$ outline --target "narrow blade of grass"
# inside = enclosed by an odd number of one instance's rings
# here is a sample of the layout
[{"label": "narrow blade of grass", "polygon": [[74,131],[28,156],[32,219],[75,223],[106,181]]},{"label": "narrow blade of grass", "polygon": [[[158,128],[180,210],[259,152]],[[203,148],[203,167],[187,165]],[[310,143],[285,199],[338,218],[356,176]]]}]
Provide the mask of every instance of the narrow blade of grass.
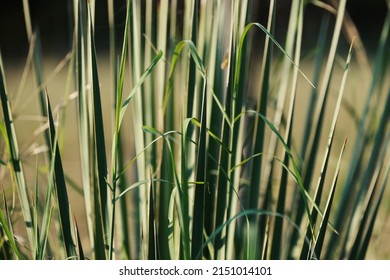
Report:
[{"label": "narrow blade of grass", "polygon": [[[369,126],[372,119],[372,113],[377,110],[370,110],[374,98],[377,91],[377,87],[381,85],[386,71],[384,71],[387,62],[386,53],[389,48],[390,16],[390,9],[388,9],[384,24],[383,25],[378,47],[377,49],[374,64],[374,69],[371,82],[361,115],[357,132],[357,136],[354,145],[352,153],[352,157],[346,180],[343,188],[335,223],[335,228],[339,231],[345,230],[349,231],[350,222],[346,222],[346,218],[352,211],[351,207],[345,207],[351,199],[350,193],[354,193],[354,189],[360,179],[359,173],[361,169],[363,154],[368,141],[367,136]],[[327,258],[330,258],[334,252],[334,248],[341,239],[333,235],[328,247],[329,247]]]},{"label": "narrow blade of grass", "polygon": [[320,258],[325,238],[326,229],[328,228],[329,219],[335,192],[338,179],[341,167],[342,158],[345,147],[347,141],[345,140],[341,150],[336,169],[335,175],[332,184],[330,193],[328,197],[328,199],[324,212],[323,218],[320,226],[318,235],[315,243],[314,250],[311,257],[312,259],[315,254],[316,258]]},{"label": "narrow blade of grass", "polygon": [[[332,148],[335,131],[341,105],[345,89],[346,82],[348,75],[350,67],[351,57],[352,59],[353,41],[349,50],[349,51],[344,71],[336,105],[334,112],[333,118],[328,138],[327,146],[325,152],[323,163],[320,172],[320,176],[318,181],[316,190],[315,195],[315,202],[318,206],[320,204],[324,186],[326,176],[329,162],[330,154]],[[306,257],[309,251],[307,244],[304,244],[301,253],[301,259]],[[312,211],[311,215],[312,221],[315,225],[318,215],[317,211]],[[308,226],[307,233],[307,237],[310,241],[313,237],[311,231]]]},{"label": "narrow blade of grass", "polygon": [[[378,197],[374,205],[373,204],[374,209],[369,223],[368,226],[366,234],[363,238],[362,243],[357,259],[364,259],[367,253],[369,246],[370,241],[371,241],[374,228],[380,205],[383,198],[386,187],[388,184],[388,179],[390,172],[390,165],[389,163],[386,169],[383,182],[380,188],[380,192]],[[389,143],[389,141],[386,142]]]},{"label": "narrow blade of grass", "polygon": [[[106,145],[105,140],[103,118],[100,89],[100,85],[98,73],[95,42],[91,16],[91,12],[89,9],[89,23],[90,27],[89,29],[91,44],[91,64],[93,88],[93,104],[94,138],[96,150],[95,151],[96,155],[98,183],[97,186],[98,190],[94,192],[99,194],[94,198],[95,204],[95,218],[98,219],[97,226],[101,223],[103,228],[100,227],[95,229],[100,234],[96,234],[99,238],[98,242],[102,242],[105,239],[103,237],[108,235],[109,229],[109,216],[108,193],[107,195],[108,187],[107,182],[108,178],[108,174],[106,150]],[[102,253],[101,257],[103,257]]]},{"label": "narrow blade of grass", "polygon": [[[329,95],[329,88],[334,67],[337,48],[339,41],[346,4],[346,0],[339,1],[340,2],[332,37],[331,44],[327,60],[325,66],[325,70],[321,84],[321,88],[319,90],[316,108],[313,116],[311,134],[309,137],[308,141],[306,157],[303,161],[307,162],[303,168],[304,180],[304,184],[309,192],[310,190],[314,173],[315,163],[316,163],[322,130],[327,102]],[[300,199],[298,200],[298,206],[296,218],[296,222],[300,225],[304,212],[303,206]]]},{"label": "narrow blade of grass", "polygon": [[89,39],[87,35],[87,31],[88,27],[87,20],[88,15],[87,10],[87,3],[84,1],[74,1],[75,19],[75,26],[76,42],[75,47],[77,71],[75,68],[78,97],[77,110],[79,137],[80,162],[81,168],[82,183],[84,198],[84,202],[86,209],[87,222],[91,245],[94,247],[94,254],[97,259],[104,258],[99,252],[99,249],[103,246],[101,240],[95,240],[98,238],[100,230],[95,228],[97,225],[94,221],[96,218],[93,204],[94,196],[92,188],[93,184],[93,181],[91,177],[90,155],[91,141],[89,133],[90,129],[89,118],[89,113],[87,101],[87,92],[86,88],[87,80],[86,76],[88,72],[87,54],[88,50],[87,42]]},{"label": "narrow blade of grass", "polygon": [[[357,233],[349,255],[349,259],[363,259],[366,253],[367,247],[363,249],[362,246],[366,246],[368,241],[370,240],[366,240],[368,236],[370,230],[369,228],[373,222],[369,219],[371,214],[371,219],[375,219],[374,213],[378,210],[373,210],[373,214],[371,211],[372,209],[376,209],[376,204],[374,204],[375,195],[379,186],[379,176],[381,171],[384,166],[384,161],[386,157],[386,147],[388,147],[390,138],[388,135],[382,146],[381,152],[381,156],[377,160],[374,172],[372,175],[367,194],[366,199],[361,209],[364,209],[359,225]],[[386,182],[389,171],[389,163],[384,173],[384,183]],[[378,200],[377,198],[377,203],[379,203],[381,198],[380,197],[384,194],[380,194]],[[382,188],[384,188],[383,183],[380,192],[383,192]]]},{"label": "narrow blade of grass", "polygon": [[195,190],[193,222],[192,242],[192,246],[191,253],[192,259],[196,258],[199,248],[203,248],[203,238],[204,220],[205,212],[204,214],[205,192],[207,183],[206,180],[206,159],[207,155],[206,144],[207,138],[206,140],[207,130],[206,126],[207,118],[207,104],[206,100],[207,86],[207,81],[205,79],[204,84],[202,102],[201,125],[200,129],[199,136],[196,165],[196,182],[204,182],[196,185]]},{"label": "narrow blade of grass", "polygon": [[30,204],[28,199],[27,190],[27,186],[25,180],[22,164],[20,159],[19,148],[12,115],[11,107],[9,101],[5,83],[5,79],[1,54],[0,55],[0,96],[6,131],[7,139],[6,138],[9,151],[11,164],[12,168],[12,172],[15,176],[18,191],[20,200],[20,204],[24,219],[26,227],[30,248],[33,248],[35,241],[32,218],[32,214],[30,208]]},{"label": "narrow blade of grass", "polygon": [[[23,260],[24,258],[19,249],[15,241],[15,239],[12,228],[12,224],[10,222],[11,220],[9,215],[8,206],[6,200],[5,194],[3,191],[3,197],[5,213],[5,215],[1,209],[0,210],[0,232],[1,230],[0,238],[0,242],[4,244],[1,245],[1,255],[7,255],[5,251],[7,245],[4,245],[5,241],[3,235],[3,230],[4,232],[6,237],[7,237],[9,244],[13,251],[13,252],[19,260]],[[5,257],[4,259],[10,259],[9,256]]]},{"label": "narrow blade of grass", "polygon": [[51,148],[52,156],[51,160],[54,161],[54,173],[57,199],[59,208],[60,222],[66,250],[68,258],[74,258],[77,256],[75,244],[73,237],[72,230],[73,227],[70,212],[70,207],[67,189],[61,157],[58,147],[57,139],[57,135],[52,114],[50,103],[48,95],[46,100],[47,104],[47,108],[49,125],[49,129],[51,140]]},{"label": "narrow blade of grass", "polygon": [[149,188],[149,211],[148,220],[149,218],[148,227],[148,259],[151,260],[156,260],[158,256],[157,255],[156,241],[158,239],[155,225],[155,206],[153,182],[151,180]]}]

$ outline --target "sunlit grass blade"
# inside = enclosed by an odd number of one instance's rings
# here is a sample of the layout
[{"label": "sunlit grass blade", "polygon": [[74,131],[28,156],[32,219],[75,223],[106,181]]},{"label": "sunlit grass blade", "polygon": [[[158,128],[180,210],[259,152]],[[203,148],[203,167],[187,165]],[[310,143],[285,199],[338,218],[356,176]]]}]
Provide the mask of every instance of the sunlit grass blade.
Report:
[{"label": "sunlit grass blade", "polygon": [[130,93],[126,98],[123,103],[120,109],[119,123],[119,127],[121,125],[123,118],[131,99],[132,99],[137,92],[139,88],[144,82],[149,75],[150,75],[157,64],[162,57],[163,54],[162,51],[159,51],[150,63],[150,64],[137,82],[134,86],[133,90]]},{"label": "sunlit grass blade", "polygon": [[[196,90],[195,85],[196,87],[196,63],[194,60],[190,60],[188,70],[188,82],[184,81],[186,85],[188,91],[187,102],[187,113],[186,117],[190,117],[194,115],[193,112],[194,108],[196,111],[196,105],[201,103],[201,97],[197,99]],[[195,47],[198,45],[198,32],[199,34],[198,27],[199,27],[198,22],[198,18],[200,2],[199,0],[192,0],[192,5],[185,5],[186,9],[188,6],[190,11],[188,16],[193,20],[185,20],[188,24],[188,29],[191,29],[190,36],[191,37],[187,37],[185,33],[183,38],[191,40]],[[185,63],[185,61],[182,62]]]},{"label": "sunlit grass blade", "polygon": [[60,152],[58,148],[57,135],[52,114],[50,103],[48,96],[47,97],[47,107],[49,126],[49,130],[51,141],[51,145],[50,150],[52,154],[51,160],[54,161],[54,175],[56,194],[58,203],[60,219],[61,227],[68,259],[69,258],[72,259],[77,257],[75,241],[74,240],[72,230],[73,227],[70,212],[70,207],[67,189],[61,157]]},{"label": "sunlit grass blade", "polygon": [[[114,127],[112,140],[111,159],[111,198],[115,198],[118,180],[117,175],[119,165],[118,162],[118,152],[120,148],[120,131],[120,117],[122,102],[124,83],[126,66],[128,47],[128,41],[131,10],[132,11],[131,3],[127,3],[126,10],[126,14],[125,27],[123,35],[123,41],[120,59],[119,66],[118,70],[117,77],[115,88],[116,90],[114,94],[115,95],[114,102],[115,100],[114,115]],[[114,235],[115,225],[114,224],[116,207],[115,202],[112,202],[112,207],[110,223],[111,223],[110,235],[109,258],[112,259],[113,253],[114,247],[113,249]]]},{"label": "sunlit grass blade", "polygon": [[90,39],[87,35],[88,26],[87,21],[88,16],[87,9],[87,4],[83,1],[74,1],[75,19],[75,45],[76,61],[75,65],[77,68],[75,69],[77,85],[77,121],[79,133],[79,139],[78,137],[80,154],[81,176],[84,199],[90,243],[94,248],[95,258],[100,259],[104,258],[99,249],[102,245],[101,240],[96,240],[99,236],[99,226],[94,221],[96,218],[93,207],[94,203],[93,198],[94,194],[92,189],[93,183],[91,176],[92,172],[90,164],[90,149],[92,148],[90,134],[89,113],[87,99],[87,91],[86,87],[87,83],[87,76],[88,70],[87,55],[89,48],[86,43]]},{"label": "sunlit grass blade", "polygon": [[[286,119],[285,138],[289,147],[291,147],[292,139],[292,133],[294,129],[293,123],[296,104],[296,100],[299,69],[295,67],[292,72],[292,77],[290,95],[290,99]],[[302,43],[304,3],[301,1],[298,7],[298,10],[296,24],[296,32],[295,45],[294,62],[298,67],[300,64]],[[281,259],[281,249],[283,245],[283,239],[286,238],[282,235],[283,231],[283,222],[279,219],[275,219],[274,224],[274,232],[272,241],[271,256],[272,259]],[[288,173],[286,169],[283,169],[282,172],[276,210],[279,213],[285,213],[286,202],[287,180]],[[289,166],[289,158],[286,152],[284,158],[284,165]]]},{"label": "sunlit grass blade", "polygon": [[[306,158],[304,158],[305,164],[302,169],[304,176],[304,184],[308,191],[311,189],[315,166],[318,154],[317,152],[319,148],[322,131],[328,98],[329,96],[329,89],[335,62],[336,55],[344,16],[346,1],[340,1],[339,8],[336,15],[336,21],[334,27],[329,53],[325,64],[325,68],[318,94],[316,106],[311,122],[311,133],[307,141],[306,152],[305,151]],[[301,199],[298,199],[296,220],[297,224],[301,224],[304,213],[303,205]]]},{"label": "sunlit grass blade", "polygon": [[16,180],[16,183],[20,200],[20,205],[24,219],[28,238],[30,246],[30,248],[33,248],[35,241],[32,218],[32,214],[30,209],[30,205],[27,193],[27,186],[25,180],[22,164],[20,157],[19,148],[16,134],[13,119],[11,108],[8,98],[5,81],[2,58],[0,52],[0,95],[3,115],[5,124],[6,134],[6,142],[8,147],[12,171],[11,171]]},{"label": "sunlit grass blade", "polygon": [[[335,222],[335,226],[336,230],[341,231],[346,228],[347,233],[349,231],[350,221],[346,223],[346,218],[352,211],[351,207],[346,208],[347,202],[351,200],[350,194],[354,192],[355,187],[360,179],[359,173],[362,167],[364,151],[364,149],[367,145],[368,138],[367,137],[369,125],[372,120],[372,115],[377,110],[373,110],[372,103],[378,93],[378,87],[382,85],[383,77],[388,72],[384,70],[387,66],[386,53],[389,48],[390,16],[390,10],[389,8],[383,26],[375,58],[373,72],[371,78],[371,82],[360,118],[357,132],[357,136],[354,145],[347,176],[342,193],[339,204],[342,207],[339,207]],[[336,245],[340,240],[337,236],[332,236],[329,246],[327,258],[330,258]]]},{"label": "sunlit grass blade", "polygon": [[39,206],[39,191],[38,172],[38,156],[36,159],[35,178],[36,176],[35,183],[34,203],[33,206],[33,217],[35,241],[34,248],[34,259],[35,259],[40,255],[39,250],[39,228],[38,224]]},{"label": "sunlit grass blade", "polygon": [[205,75],[205,68],[203,63],[193,42],[188,40],[183,40],[177,44],[174,50],[172,59],[170,65],[169,76],[165,90],[164,96],[163,109],[165,111],[168,104],[168,102],[173,86],[174,79],[174,75],[173,75],[177,65],[179,59],[185,45],[188,49],[198,69],[202,75]]},{"label": "sunlit grass blade", "polygon": [[[335,132],[342,101],[344,95],[346,82],[348,75],[350,67],[351,57],[352,59],[353,41],[349,50],[349,51],[345,66],[340,88],[337,100],[329,133],[327,145],[322,166],[320,170],[320,175],[315,192],[315,204],[319,205],[321,201],[323,191],[325,182],[325,178],[327,178],[327,172],[330,155],[334,139]],[[307,244],[303,244],[303,247],[301,253],[301,259],[306,259],[309,251]],[[316,224],[318,212],[313,210],[311,214],[312,223]],[[313,239],[312,232],[308,226],[306,235],[309,240]],[[318,257],[320,255],[318,251],[317,253]]]}]

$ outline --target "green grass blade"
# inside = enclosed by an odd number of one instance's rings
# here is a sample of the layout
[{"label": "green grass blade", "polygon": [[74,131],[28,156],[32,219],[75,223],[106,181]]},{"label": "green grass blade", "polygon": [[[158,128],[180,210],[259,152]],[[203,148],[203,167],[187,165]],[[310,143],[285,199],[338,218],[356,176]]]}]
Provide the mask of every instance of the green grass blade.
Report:
[{"label": "green grass blade", "polygon": [[9,151],[12,169],[15,176],[20,200],[20,204],[24,219],[26,227],[30,248],[33,248],[35,238],[34,234],[32,218],[32,214],[30,208],[30,204],[28,199],[27,190],[27,186],[25,180],[22,164],[20,159],[19,148],[16,135],[12,114],[11,107],[9,103],[8,96],[5,83],[5,79],[2,59],[0,53],[0,96],[6,131],[7,139],[6,138]]},{"label": "green grass blade", "polygon": [[363,212],[359,225],[359,227],[353,244],[349,254],[349,259],[354,259],[352,260],[360,259],[359,251],[361,246],[366,240],[364,240],[366,231],[370,223],[369,219],[373,206],[375,209],[374,202],[375,196],[378,185],[379,175],[383,166],[382,161],[378,161],[377,165],[375,169],[375,174],[373,174],[372,181],[369,187],[367,201],[364,203]]},{"label": "green grass blade", "polygon": [[54,172],[56,191],[57,198],[59,210],[60,220],[64,243],[66,250],[68,258],[74,258],[77,256],[75,242],[73,238],[72,229],[73,227],[70,212],[70,207],[67,189],[61,157],[58,147],[57,139],[57,135],[52,114],[50,103],[48,96],[47,97],[47,108],[49,125],[49,129],[51,140],[51,146],[52,156],[51,160],[54,161]]},{"label": "green grass blade", "polygon": [[[104,131],[103,116],[100,92],[100,86],[97,63],[95,42],[91,16],[88,17],[90,26],[89,30],[91,43],[91,64],[93,88],[93,113],[94,135],[97,170],[98,183],[96,187],[99,189],[93,192],[98,194],[94,198],[95,206],[95,219],[97,220],[95,229],[97,238],[98,238],[97,242],[101,244],[96,246],[103,247],[100,250],[104,248],[104,236],[107,236],[110,228],[109,217],[108,192],[108,187],[107,183],[108,177],[107,159],[106,152],[106,147]],[[99,258],[103,258],[104,256],[101,252]],[[88,14],[91,14],[90,9]]]},{"label": "green grass blade", "polygon": [[[15,239],[12,228],[12,224],[10,222],[10,218],[5,196],[4,192],[3,191],[3,196],[5,213],[5,215],[1,209],[0,210],[0,243],[4,243],[0,245],[1,251],[1,252],[0,256],[6,255],[8,254],[4,251],[7,245],[4,245],[5,241],[4,242],[3,231],[4,231],[6,237],[7,237],[9,244],[12,249],[14,254],[16,255],[19,260],[23,260],[24,258],[19,249],[15,241]],[[8,259],[5,256],[4,257],[4,259]]]},{"label": "green grass blade", "polygon": [[[354,186],[356,186],[360,179],[359,172],[360,172],[364,150],[364,148],[367,144],[367,134],[370,123],[371,115],[374,110],[371,111],[372,101],[374,99],[377,87],[382,84],[383,76],[386,72],[385,70],[387,61],[386,58],[386,53],[389,49],[390,15],[390,9],[388,9],[384,24],[383,25],[378,47],[377,49],[374,64],[374,69],[370,86],[364,105],[363,111],[361,114],[357,135],[352,154],[353,155],[344,187],[342,193],[338,211],[335,222],[335,228],[339,231],[343,230],[347,225],[347,232],[350,222],[346,222],[347,215],[351,213],[352,209],[350,207],[346,208],[347,202],[351,200],[350,194],[354,192]],[[334,253],[334,248],[340,239],[333,235],[329,245],[328,258],[333,251]]]},{"label": "green grass blade", "polygon": [[[330,157],[330,153],[332,148],[336,127],[337,122],[342,101],[344,94],[346,82],[348,75],[350,67],[351,57],[352,59],[353,41],[349,51],[345,66],[341,84],[335,109],[329,133],[327,146],[325,152],[323,163],[320,172],[320,176],[317,185],[315,193],[315,204],[319,205],[321,201],[326,176]],[[301,258],[305,259],[309,251],[307,244],[304,244],[301,253]],[[312,221],[315,225],[318,215],[316,211],[312,211],[311,216]],[[310,240],[312,239],[312,232],[308,226],[306,237]]]},{"label": "green grass blade", "polygon": [[[287,221],[289,224],[291,226],[300,233],[300,236],[304,236],[304,234],[300,229],[294,222],[294,221],[284,214],[274,212],[270,211],[251,209],[248,209],[238,213],[233,217],[227,220],[221,225],[215,229],[215,230],[208,238],[204,243],[203,248],[200,248],[198,255],[198,257],[200,257],[202,253],[204,248],[211,242],[213,242],[220,232],[231,223],[236,221],[238,218],[245,217],[249,217],[250,215],[254,215],[276,217],[281,218]],[[305,240],[306,243],[309,240]]]},{"label": "green grass blade", "polygon": [[201,125],[200,129],[199,136],[196,165],[196,182],[204,182],[196,185],[195,190],[194,206],[193,223],[192,242],[192,246],[191,253],[192,259],[195,259],[199,250],[199,248],[203,248],[203,240],[204,218],[205,214],[204,210],[205,198],[205,191],[207,186],[206,177],[206,171],[207,169],[206,164],[207,160],[206,159],[207,155],[206,144],[207,138],[206,140],[207,130],[206,126],[207,118],[207,104],[206,100],[207,86],[207,81],[205,79],[204,84],[202,102]]},{"label": "green grass blade", "polygon": [[[33,31],[28,0],[23,0],[23,8],[26,30],[28,39],[30,44],[34,44],[32,59],[36,86],[38,90],[39,96],[39,100],[40,108],[41,112],[44,117],[48,117],[48,113],[46,109],[44,86],[43,70],[42,65],[42,55],[40,35],[39,28]],[[45,141],[48,147],[50,143],[50,137],[47,130],[44,135]]]},{"label": "green grass blade", "polygon": [[[385,132],[389,122],[390,108],[390,91],[387,99],[386,105],[383,111],[381,120],[375,137],[373,151],[369,163],[369,169],[367,169],[364,179],[365,183],[369,185],[367,186],[362,184],[362,188],[368,189],[363,193],[365,194],[371,192],[369,201],[367,204],[363,204],[365,210],[362,218],[360,222],[360,226],[350,253],[350,259],[358,258],[362,255],[359,251],[360,246],[363,242],[362,238],[363,238],[364,231],[367,225],[369,212],[373,205],[374,196],[378,178],[380,170],[384,164],[384,158],[386,151],[382,150],[388,147],[389,141],[389,137],[387,134],[387,139],[384,139],[385,135],[383,135]],[[374,186],[372,191],[368,190],[370,185],[374,185]],[[359,204],[355,205],[355,209],[359,209]],[[371,178],[371,182],[366,181],[369,178]],[[375,166],[372,165],[375,161]]]},{"label": "green grass blade", "polygon": [[345,148],[346,143],[346,139],[342,147],[338,161],[334,178],[331,186],[331,190],[328,199],[324,212],[323,218],[320,226],[319,231],[315,244],[314,248],[314,252],[313,252],[311,257],[312,259],[314,254],[318,259],[320,258],[324,243],[326,230],[328,226],[330,214],[331,213],[332,205],[336,189],[336,187],[340,171],[343,153]]},{"label": "green grass blade", "polygon": [[[126,66],[128,46],[128,39],[130,31],[130,21],[132,9],[132,6],[130,2],[128,2],[126,8],[126,14],[125,27],[123,37],[123,41],[119,67],[118,71],[118,80],[116,81],[115,102],[115,124],[113,134],[111,154],[111,179],[112,197],[115,197],[116,193],[117,181],[117,168],[119,167],[118,160],[118,151],[120,148],[119,143],[120,145],[119,137],[120,139],[120,116],[121,112],[124,83]],[[113,253],[113,249],[114,235],[115,223],[114,225],[116,206],[114,202],[112,203],[111,220],[110,240],[109,253],[109,258],[112,259]]]},{"label": "green grass blade", "polygon": [[[372,235],[374,228],[380,205],[383,198],[386,187],[388,184],[388,179],[390,172],[390,164],[388,164],[384,175],[384,179],[382,184],[380,188],[380,192],[378,197],[374,205],[374,209],[369,223],[368,226],[366,234],[362,242],[362,243],[357,260],[358,259],[364,259],[366,255],[369,245],[370,242],[372,238]],[[386,142],[389,143],[389,141]]]},{"label": "green grass blade", "polygon": [[76,58],[75,65],[78,67],[75,70],[76,75],[78,97],[77,104],[77,117],[79,136],[80,163],[81,167],[82,184],[89,236],[91,245],[95,250],[95,258],[101,258],[102,256],[98,254],[100,241],[95,239],[99,231],[96,231],[95,226],[97,226],[94,221],[96,219],[94,209],[94,202],[93,200],[94,194],[92,189],[93,183],[91,176],[90,155],[91,141],[89,133],[90,129],[89,118],[89,113],[87,101],[87,91],[86,87],[87,81],[87,52],[89,48],[87,44],[88,39],[87,32],[88,27],[87,20],[88,15],[87,10],[87,4],[83,1],[74,1],[75,19],[75,35],[76,41],[75,48]]},{"label": "green grass blade", "polygon": [[204,76],[206,73],[204,65],[193,42],[189,40],[183,40],[177,44],[174,50],[172,59],[170,65],[169,76],[167,84],[165,89],[163,105],[163,111],[165,112],[166,108],[168,104],[169,97],[173,87],[174,77],[174,72],[176,68],[180,55],[182,52],[184,47],[186,46],[190,52],[191,55],[196,65],[202,76]]},{"label": "green grass blade", "polygon": [[[319,89],[317,102],[312,121],[312,132],[309,138],[307,147],[308,153],[306,153],[306,158],[304,159],[306,163],[303,169],[304,179],[304,184],[309,192],[312,184],[312,177],[313,179],[315,165],[318,153],[316,152],[319,148],[326,107],[329,94],[329,90],[330,84],[335,62],[336,54],[340,36],[342,24],[344,16],[346,1],[344,0],[340,1],[339,8],[337,12],[329,53],[326,62],[320,89]],[[301,200],[298,200],[298,206],[296,222],[300,224],[305,211],[302,206]]]},{"label": "green grass blade", "polygon": [[[295,108],[295,103],[297,91],[298,75],[298,68],[294,68],[293,73],[291,84],[290,101],[286,120],[285,139],[287,139],[287,145],[291,147],[292,140],[293,124]],[[296,31],[294,61],[297,66],[299,66],[301,57],[302,36],[303,30],[303,16],[304,8],[302,0],[299,4],[298,9],[296,26]],[[273,259],[281,259],[281,249],[283,245],[282,240],[283,242],[283,222],[279,219],[275,219],[274,224],[274,232],[272,240],[271,257]],[[276,210],[279,213],[285,213],[285,207],[286,203],[287,179],[288,173],[284,168],[282,171],[280,186],[277,205]],[[284,165],[288,167],[289,161],[289,157],[285,152],[284,159]]]},{"label": "green grass blade", "polygon": [[139,88],[144,82],[149,75],[150,75],[157,64],[162,57],[163,53],[160,50],[155,57],[153,59],[150,64],[137,82],[132,90],[123,103],[120,109],[119,123],[119,127],[121,125],[124,115],[129,104],[131,99],[132,99],[137,92]]},{"label": "green grass blade", "polygon": [[156,260],[158,256],[157,255],[157,246],[156,248],[158,236],[157,238],[155,215],[155,208],[154,189],[153,182],[150,182],[149,193],[149,207],[148,220],[149,218],[148,227],[148,254],[147,258],[150,260]]},{"label": "green grass blade", "polygon": [[310,213],[308,205],[309,202],[312,203],[314,208],[322,215],[322,211],[319,209],[317,204],[315,204],[313,199],[304,187],[303,182],[298,166],[297,162],[290,149],[284,139],[279,132],[271,122],[264,116],[255,111],[248,110],[247,112],[251,114],[255,114],[258,118],[259,116],[275,134],[283,146],[286,153],[291,163],[292,167],[292,171],[291,173],[299,187],[304,198],[304,207],[306,212],[308,216],[310,226],[312,227],[313,225],[310,218]]}]

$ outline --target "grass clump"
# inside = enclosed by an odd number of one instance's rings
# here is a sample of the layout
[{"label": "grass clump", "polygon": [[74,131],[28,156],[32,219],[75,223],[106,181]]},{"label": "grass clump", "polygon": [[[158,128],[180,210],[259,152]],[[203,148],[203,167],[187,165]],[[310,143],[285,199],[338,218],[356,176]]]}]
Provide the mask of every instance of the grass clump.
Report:
[{"label": "grass clump", "polygon": [[[1,146],[2,205],[0,209],[0,256],[4,259],[332,259],[363,259],[367,257],[381,203],[386,197],[389,169],[389,141],[390,91],[388,73],[390,9],[385,20],[372,70],[363,77],[371,79],[362,108],[355,109],[345,98],[353,91],[349,77],[354,68],[365,67],[368,60],[358,35],[350,36],[355,28],[346,11],[346,1],[292,1],[285,37],[275,32],[279,11],[275,0],[269,1],[266,23],[252,22],[256,1],[153,1],[127,0],[124,28],[121,32],[115,27],[116,7],[113,1],[108,1],[109,52],[109,79],[101,75],[103,69],[95,41],[95,1],[75,0],[72,6],[73,44],[62,64],[68,67],[64,99],[53,109],[50,100],[59,95],[52,91],[44,78],[39,33],[31,28],[28,1],[24,1],[25,17],[30,46],[25,75],[35,76],[35,90],[38,94],[40,133],[33,139],[41,149],[36,148],[32,154],[24,155],[18,143],[29,137],[17,131],[18,121],[13,100],[6,86],[4,68],[1,62],[0,89],[2,109]],[[78,149],[68,144],[70,115],[75,115]],[[305,25],[318,24],[318,42],[312,47],[305,31]],[[80,172],[67,171],[65,159],[76,154]],[[306,9],[317,9],[321,15],[320,22],[307,20]],[[343,130],[354,120],[358,127],[351,135]],[[22,89],[26,78],[21,78]],[[339,115],[352,112],[344,118]],[[111,85],[103,90],[103,84]]]}]

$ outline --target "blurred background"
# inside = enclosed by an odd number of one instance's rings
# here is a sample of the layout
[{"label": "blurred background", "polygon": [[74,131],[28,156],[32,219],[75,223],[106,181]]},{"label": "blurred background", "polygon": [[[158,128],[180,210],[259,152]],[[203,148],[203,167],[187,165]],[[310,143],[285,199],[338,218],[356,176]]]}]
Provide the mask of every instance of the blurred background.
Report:
[{"label": "blurred background", "polygon": [[[39,28],[41,35],[42,45],[42,49],[45,54],[65,54],[70,48],[73,26],[72,12],[73,0],[61,0],[57,1],[45,0],[29,0],[32,21],[34,26]],[[22,59],[24,54],[28,52],[28,43],[24,19],[22,0],[5,0],[1,2],[0,17],[0,48],[5,60],[10,56],[14,58],[20,57]],[[386,0],[375,0],[367,1],[351,0],[347,2],[347,10],[361,34],[364,45],[369,49],[373,48],[378,41],[379,34],[383,23],[386,12]],[[107,8],[107,1],[96,1],[96,41],[98,49],[103,49],[108,48],[108,31]],[[285,32],[285,27],[288,21],[288,16],[291,0],[284,0],[282,1],[277,1],[277,13],[279,14],[276,32]],[[252,1],[253,20],[262,23],[265,19],[268,12],[268,0]],[[122,28],[125,20],[125,6],[126,0],[114,0],[116,13],[116,26],[119,32]],[[318,8],[312,8],[308,7],[305,17],[308,19],[315,19],[318,12]],[[180,0],[177,2],[183,4],[185,0]]]}]

